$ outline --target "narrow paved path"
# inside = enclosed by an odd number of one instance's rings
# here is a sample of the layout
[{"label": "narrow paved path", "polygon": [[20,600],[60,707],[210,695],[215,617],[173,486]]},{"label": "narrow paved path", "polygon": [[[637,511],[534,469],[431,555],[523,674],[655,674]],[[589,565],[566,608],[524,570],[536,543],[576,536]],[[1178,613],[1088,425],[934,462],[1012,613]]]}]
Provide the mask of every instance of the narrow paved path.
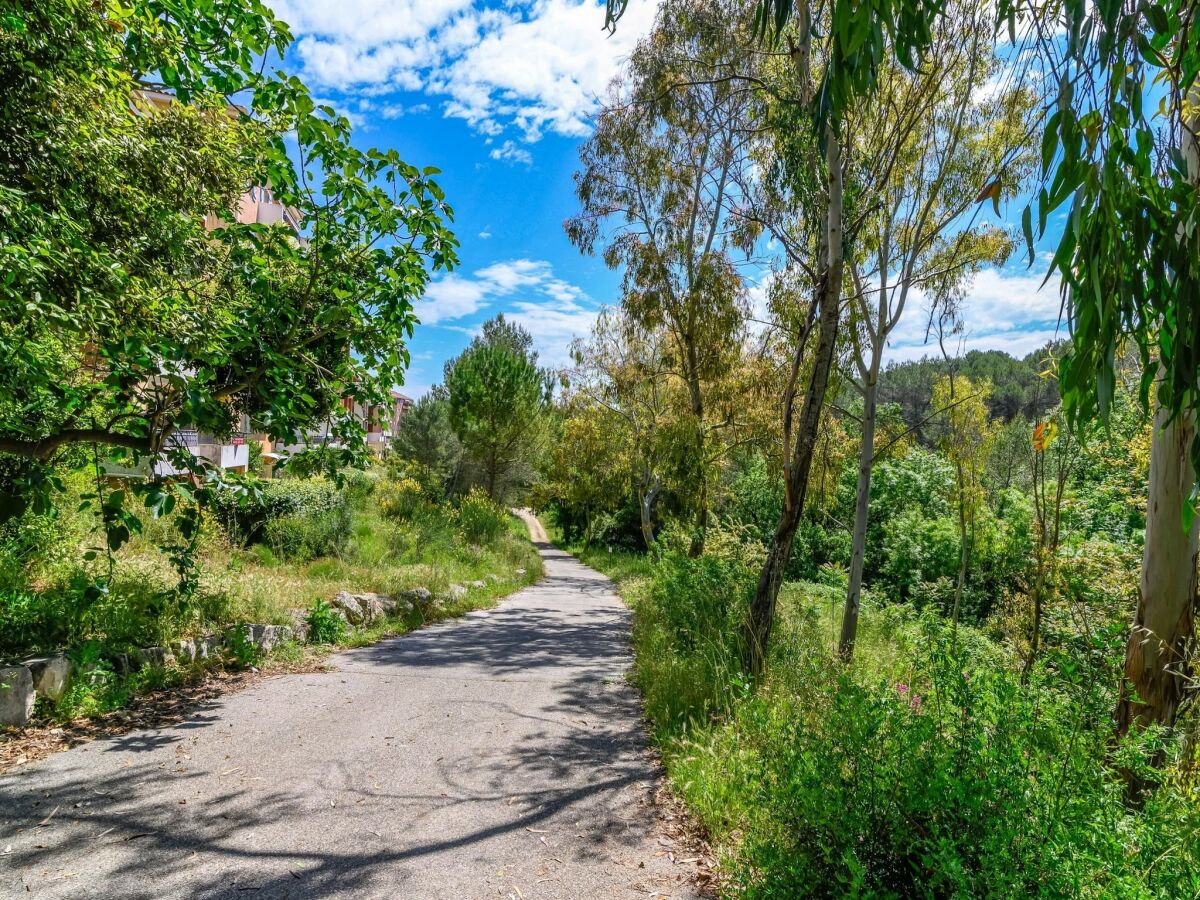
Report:
[{"label": "narrow paved path", "polygon": [[602,576],[549,545],[541,545],[548,576],[495,608],[331,658],[337,671],[270,678],[210,705],[173,729],[138,732],[90,743],[0,777],[0,897],[207,898],[229,897],[546,898],[692,897],[688,866],[671,864],[658,837],[651,801],[657,771],[647,751],[636,694],[622,677],[628,666],[628,613]]}]

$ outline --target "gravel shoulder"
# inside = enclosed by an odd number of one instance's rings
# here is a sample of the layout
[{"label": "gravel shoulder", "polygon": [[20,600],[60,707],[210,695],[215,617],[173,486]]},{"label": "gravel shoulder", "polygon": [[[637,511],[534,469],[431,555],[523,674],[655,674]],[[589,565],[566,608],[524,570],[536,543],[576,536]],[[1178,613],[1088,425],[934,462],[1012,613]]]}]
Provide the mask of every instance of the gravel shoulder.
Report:
[{"label": "gravel shoulder", "polygon": [[623,677],[630,664],[629,614],[604,576],[542,542],[547,577],[490,609],[329,658],[334,670],[274,677],[205,704],[175,726],[98,740],[0,776],[0,897],[281,897],[548,898],[695,897],[692,864],[674,859],[654,801],[659,772],[646,740],[637,693]]}]

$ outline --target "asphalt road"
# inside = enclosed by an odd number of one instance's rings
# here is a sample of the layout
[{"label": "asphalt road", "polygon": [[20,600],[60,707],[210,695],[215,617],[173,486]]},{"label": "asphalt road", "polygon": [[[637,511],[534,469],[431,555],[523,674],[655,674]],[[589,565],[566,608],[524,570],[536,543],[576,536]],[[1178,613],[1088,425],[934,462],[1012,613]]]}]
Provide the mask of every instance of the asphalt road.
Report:
[{"label": "asphalt road", "polygon": [[83,745],[0,777],[0,897],[201,898],[564,898],[693,897],[687,864],[676,865],[665,853],[651,800],[657,773],[647,748],[636,692],[627,684],[629,614],[602,576],[549,545],[541,545],[548,577],[490,610],[331,658],[337,671],[270,678],[215,702],[169,730],[135,732]]}]

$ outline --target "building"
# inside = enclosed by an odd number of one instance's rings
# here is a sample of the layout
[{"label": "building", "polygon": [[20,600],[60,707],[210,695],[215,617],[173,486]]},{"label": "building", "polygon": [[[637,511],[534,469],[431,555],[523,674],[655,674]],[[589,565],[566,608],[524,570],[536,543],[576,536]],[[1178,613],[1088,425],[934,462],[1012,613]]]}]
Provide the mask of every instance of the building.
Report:
[{"label": "building", "polygon": [[[349,397],[343,399],[343,409],[363,423],[366,431],[365,438],[369,452],[378,457],[382,456],[389,447],[403,415],[415,405],[413,399],[394,389],[390,393],[390,403],[385,406],[365,406]],[[273,461],[309,449],[324,447],[338,448],[342,445],[331,438],[331,423],[327,423],[307,434],[302,442],[291,444],[277,443],[269,455]]]}]

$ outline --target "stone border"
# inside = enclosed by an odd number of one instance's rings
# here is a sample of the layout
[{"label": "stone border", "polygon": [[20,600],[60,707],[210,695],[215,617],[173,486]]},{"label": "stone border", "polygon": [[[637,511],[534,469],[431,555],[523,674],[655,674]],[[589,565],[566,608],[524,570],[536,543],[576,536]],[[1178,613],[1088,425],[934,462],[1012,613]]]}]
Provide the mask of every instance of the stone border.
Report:
[{"label": "stone border", "polygon": [[[176,641],[167,646],[147,647],[109,657],[108,661],[116,672],[123,675],[150,666],[185,665],[216,658],[225,651],[234,652],[249,647],[266,654],[282,643],[293,640],[306,643],[309,635],[308,610],[292,609],[292,625],[258,624],[240,624],[227,627],[222,633]],[[30,721],[38,697],[55,702],[63,697],[75,676],[86,677],[87,671],[79,671],[68,655],[60,654],[30,658],[15,665],[0,667],[0,725],[23,726]],[[426,610],[437,604],[434,595],[427,588],[417,587],[404,592],[396,598],[374,593],[339,592],[329,602],[331,609],[349,628],[362,628],[387,618],[410,613],[415,609]],[[452,584],[447,599],[458,600],[468,593],[466,586]],[[483,587],[485,582],[472,582],[472,587]]]}]

